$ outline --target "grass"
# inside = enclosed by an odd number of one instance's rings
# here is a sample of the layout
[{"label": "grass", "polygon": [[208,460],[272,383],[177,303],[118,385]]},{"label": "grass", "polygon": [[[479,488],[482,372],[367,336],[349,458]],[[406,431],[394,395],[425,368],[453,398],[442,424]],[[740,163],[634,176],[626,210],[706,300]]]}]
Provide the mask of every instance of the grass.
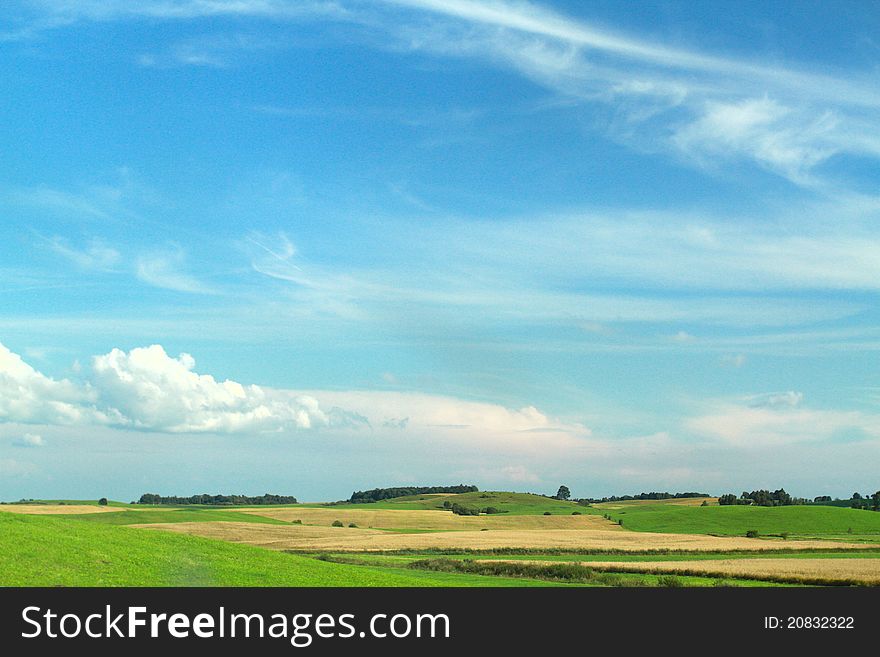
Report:
[{"label": "grass", "polygon": [[70,522],[68,518],[0,514],[0,586],[413,586],[496,586],[547,585],[539,581],[525,583],[518,580],[506,580],[467,574],[418,572],[395,568],[339,564],[237,544],[163,532],[146,532],[131,528],[84,522]]},{"label": "grass", "polygon": [[[700,574],[654,573],[635,574],[622,571],[614,572],[609,568],[602,569],[575,563],[555,563],[551,564],[529,563],[518,563],[514,561],[475,561],[468,559],[453,559],[431,558],[411,561],[408,565],[409,569],[476,574],[497,577],[530,578],[554,582],[576,583],[589,586],[612,587],[682,587],[731,586],[735,584]],[[736,585],[749,586],[766,586],[768,582],[744,579]]]},{"label": "grass", "polygon": [[873,540],[880,541],[880,513],[829,506],[793,506],[777,507],[721,506],[693,507],[664,504],[634,505],[606,511],[613,520],[622,520],[624,529],[640,532],[655,532],[743,536],[748,530],[756,530],[760,536],[779,536],[787,532],[790,536],[833,537],[848,540],[873,536]]}]

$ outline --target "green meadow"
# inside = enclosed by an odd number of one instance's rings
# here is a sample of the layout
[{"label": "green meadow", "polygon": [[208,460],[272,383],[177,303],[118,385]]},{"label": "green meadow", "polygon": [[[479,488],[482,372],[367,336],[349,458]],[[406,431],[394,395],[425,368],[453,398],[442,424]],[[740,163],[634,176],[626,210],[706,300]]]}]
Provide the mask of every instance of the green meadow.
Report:
[{"label": "green meadow", "polygon": [[[688,506],[672,503],[619,503],[589,507],[528,493],[483,492],[452,495],[419,495],[366,504],[296,505],[303,508],[320,506],[342,509],[428,510],[451,515],[442,505],[447,501],[473,508],[494,507],[508,516],[598,514],[623,523],[618,531],[740,536],[756,531],[755,551],[712,552],[648,550],[637,552],[559,549],[423,549],[377,552],[276,551],[253,545],[185,534],[128,527],[158,523],[233,523],[246,541],[249,526],[285,525],[296,531],[289,521],[244,512],[240,507],[133,505],[110,501],[113,511],[101,511],[96,501],[63,500],[65,505],[94,505],[95,513],[71,513],[59,508],[57,516],[0,512],[0,586],[564,586],[757,586],[794,585],[798,581],[769,574],[754,580],[747,574],[722,578],[700,575],[697,570],[677,575],[615,571],[614,563],[674,561],[697,562],[724,559],[880,559],[880,513],[830,506],[753,507],[749,506]],[[822,549],[796,550],[799,538],[811,537],[866,544],[864,548],[829,545]],[[441,533],[446,530],[388,526],[385,531],[401,533]],[[603,562],[592,567],[578,566],[578,561]],[[63,501],[34,501],[29,504],[57,504]],[[772,552],[756,552],[771,545]]]},{"label": "green meadow", "polygon": [[0,513],[0,586],[355,586],[359,587],[466,586],[546,586],[546,582],[453,573],[439,573],[392,567],[356,566],[267,550],[262,548],[164,532],[150,532],[122,526],[70,521],[70,517],[48,517]]},{"label": "green meadow", "polygon": [[678,506],[670,504],[630,505],[622,504],[621,508],[606,511],[614,521],[620,520],[625,528],[632,531],[674,533],[730,535],[744,535],[749,531],[757,531],[760,536],[780,536],[784,534],[800,537],[831,537],[851,540],[856,537],[880,541],[880,513],[854,509],[820,505],[770,507],[748,506]]}]

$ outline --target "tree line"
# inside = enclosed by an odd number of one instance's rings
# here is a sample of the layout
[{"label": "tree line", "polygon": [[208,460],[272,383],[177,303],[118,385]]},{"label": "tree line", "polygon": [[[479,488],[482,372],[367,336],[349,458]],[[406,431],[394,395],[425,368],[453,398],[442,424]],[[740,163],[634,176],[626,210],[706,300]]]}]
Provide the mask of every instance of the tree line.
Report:
[{"label": "tree line", "polygon": [[478,486],[461,484],[452,486],[406,487],[378,488],[365,491],[354,491],[347,502],[356,504],[363,503],[370,503],[388,499],[415,495],[444,493],[449,494],[453,494],[475,492],[479,491]]},{"label": "tree line", "polygon": [[601,498],[579,498],[578,503],[585,504],[639,500],[657,500],[710,497],[709,493],[691,492],[670,493],[668,492],[643,492],[635,495],[609,496]]},{"label": "tree line", "polygon": [[265,494],[261,496],[231,495],[221,495],[201,494],[189,496],[161,496],[157,494],[147,493],[140,497],[138,504],[153,505],[163,504],[172,505],[260,505],[297,504],[297,499],[292,496],[272,494]]},{"label": "tree line", "polygon": [[786,506],[796,504],[806,504],[807,500],[803,498],[794,498],[782,488],[772,492],[764,489],[749,492],[743,491],[739,497],[732,493],[724,494],[719,497],[719,505],[750,505],[771,507],[776,506]]},{"label": "tree line", "polygon": [[732,493],[725,494],[719,497],[719,505],[750,505],[771,507],[775,506],[804,505],[809,504],[842,506],[847,505],[853,508],[876,511],[880,511],[880,490],[869,496],[854,492],[850,500],[834,500],[828,495],[817,496],[810,500],[806,498],[793,497],[781,488],[775,491],[771,491],[764,489],[748,492],[744,491],[738,496]]}]

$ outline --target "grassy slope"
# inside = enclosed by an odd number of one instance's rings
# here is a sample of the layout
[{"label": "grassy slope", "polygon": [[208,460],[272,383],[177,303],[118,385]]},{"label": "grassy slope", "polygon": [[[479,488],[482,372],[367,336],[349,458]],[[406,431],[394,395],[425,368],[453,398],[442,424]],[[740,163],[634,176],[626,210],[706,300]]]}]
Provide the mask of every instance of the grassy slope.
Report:
[{"label": "grassy slope", "polygon": [[880,513],[828,506],[798,506],[776,507],[726,506],[691,507],[658,504],[645,506],[631,506],[608,511],[613,520],[622,519],[624,528],[632,531],[732,535],[743,535],[749,530],[756,530],[763,535],[778,534],[785,532],[795,535],[846,535],[851,528],[854,535],[876,534],[880,541]]},{"label": "grassy slope", "polygon": [[573,502],[562,501],[527,493],[519,493],[483,491],[479,492],[444,495],[420,495],[397,498],[369,504],[335,505],[341,508],[362,509],[436,510],[443,507],[444,500],[464,506],[478,508],[493,506],[512,515],[540,515],[547,511],[553,514],[569,515],[574,511],[579,511],[584,514],[599,513],[597,509],[581,506]]},{"label": "grassy slope", "polygon": [[539,582],[453,574],[407,571],[395,568],[365,567],[330,563],[249,546],[162,532],[148,532],[126,527],[110,526],[55,517],[0,514],[0,585],[5,586],[501,586],[545,585]]}]

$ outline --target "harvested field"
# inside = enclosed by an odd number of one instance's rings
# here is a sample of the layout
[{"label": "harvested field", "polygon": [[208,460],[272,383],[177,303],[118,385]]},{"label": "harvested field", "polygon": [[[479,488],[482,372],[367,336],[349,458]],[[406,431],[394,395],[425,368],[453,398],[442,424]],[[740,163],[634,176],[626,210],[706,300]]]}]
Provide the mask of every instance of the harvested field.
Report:
[{"label": "harvested field", "polygon": [[351,551],[450,549],[490,550],[498,548],[604,550],[634,551],[661,550],[712,551],[840,548],[865,546],[820,540],[798,541],[771,541],[733,537],[717,537],[701,535],[640,533],[615,530],[589,530],[555,529],[486,531],[458,531],[414,534],[394,533],[368,529],[319,527],[303,525],[284,526],[229,522],[197,522],[135,525],[139,527],[171,531],[282,550]]},{"label": "harvested field", "polygon": [[506,514],[471,516],[462,516],[443,511],[423,510],[304,508],[251,509],[240,509],[240,512],[287,521],[300,520],[307,525],[331,526],[334,521],[339,520],[346,526],[353,523],[362,528],[460,530],[479,530],[484,528],[498,530],[527,529],[588,529],[619,530],[618,525],[597,515],[514,515]]},{"label": "harvested field", "polygon": [[717,505],[718,501],[718,497],[702,497],[700,498],[685,498],[661,500],[632,500],[613,502],[608,502],[593,504],[592,506],[598,509],[610,510],[613,509],[620,509],[635,506],[663,505],[684,506],[701,506],[704,501],[711,505]]},{"label": "harvested field", "polygon": [[34,515],[67,515],[88,514],[110,512],[118,512],[126,509],[120,507],[84,505],[65,505],[43,504],[32,505],[28,504],[5,504],[0,506],[0,512],[5,512]]},{"label": "harvested field", "polygon": [[600,570],[654,573],[667,573],[716,577],[734,577],[775,581],[796,582],[808,584],[880,584],[880,559],[872,558],[859,559],[837,558],[763,558],[759,559],[731,559],[694,561],[616,562],[576,562]]}]

